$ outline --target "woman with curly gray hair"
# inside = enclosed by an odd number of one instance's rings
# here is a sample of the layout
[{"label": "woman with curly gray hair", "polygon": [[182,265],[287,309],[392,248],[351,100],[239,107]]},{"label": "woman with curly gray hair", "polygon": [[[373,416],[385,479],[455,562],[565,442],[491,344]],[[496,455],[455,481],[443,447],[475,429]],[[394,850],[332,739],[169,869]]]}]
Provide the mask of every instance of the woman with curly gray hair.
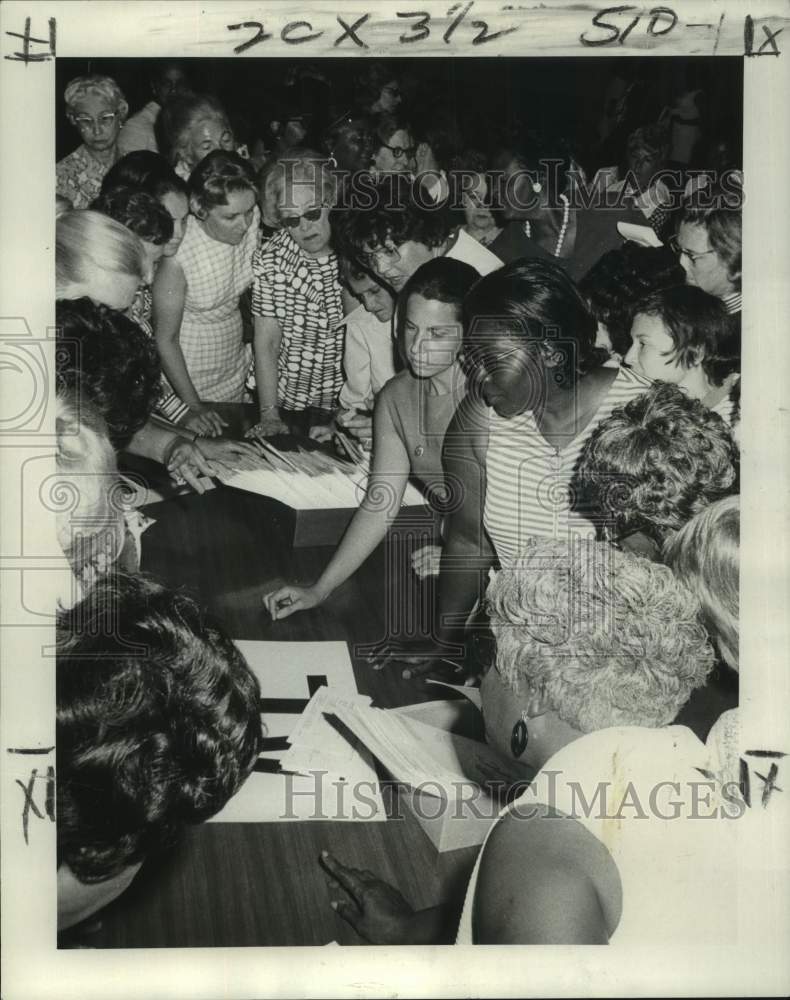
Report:
[{"label": "woman with curly gray hair", "polygon": [[[725,796],[714,800],[698,769],[707,762],[706,749],[688,728],[670,724],[693,689],[703,684],[715,660],[695,598],[668,568],[599,542],[534,538],[517,561],[501,571],[489,586],[487,600],[495,643],[480,694],[487,738],[508,759],[523,761],[534,775],[527,790],[503,811],[484,844],[470,882],[456,940],[468,944],[699,944],[727,940],[731,865],[729,835],[740,806]],[[377,943],[424,943],[452,940],[456,925],[447,906],[414,912],[404,899],[367,873],[350,869],[325,853],[322,864],[353,901],[335,899],[333,906],[364,937]],[[669,870],[678,892],[665,891]],[[704,815],[709,823],[690,822]]]},{"label": "woman with curly gray hair", "polygon": [[56,193],[62,197],[67,198],[75,209],[85,208],[99,195],[103,177],[119,157],[118,136],[128,114],[128,104],[116,82],[111,77],[93,75],[74,78],[67,86],[64,95],[68,120],[79,132],[83,144],[56,164]]}]

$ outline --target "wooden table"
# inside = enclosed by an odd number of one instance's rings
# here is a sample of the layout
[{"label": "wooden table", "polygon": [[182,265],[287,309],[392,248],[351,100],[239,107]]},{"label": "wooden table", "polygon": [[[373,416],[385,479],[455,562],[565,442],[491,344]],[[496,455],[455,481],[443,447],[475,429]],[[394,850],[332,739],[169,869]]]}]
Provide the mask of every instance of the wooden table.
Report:
[{"label": "wooden table", "polygon": [[[89,939],[94,947],[320,945],[335,940],[343,944],[360,943],[357,935],[330,909],[330,893],[317,857],[324,847],[349,864],[369,869],[397,886],[415,907],[428,906],[449,898],[462,898],[477,849],[439,854],[414,819],[393,800],[393,807],[403,817],[382,823],[302,822],[255,824],[207,824],[190,829],[175,850],[145,865],[130,889],[101,914],[102,927]],[[321,607],[274,623],[261,605],[261,595],[284,580],[313,581],[332,553],[331,548],[291,549],[289,538],[291,513],[277,502],[220,486],[204,495],[180,494],[145,509],[157,522],[144,533],[142,568],[171,585],[185,588],[222,621],[232,638],[266,640],[345,640],[349,645],[359,692],[372,696],[374,705],[389,708],[438,697],[420,682],[404,681],[397,664],[375,672],[354,653],[357,646],[385,640],[393,627],[412,632],[416,606],[430,598],[406,569],[403,553],[413,540],[413,526],[398,527],[358,572]],[[253,415],[238,408],[224,408],[232,418],[229,433],[237,433]],[[136,461],[135,472],[162,476],[158,469]],[[385,622],[395,606],[404,612],[402,622]],[[394,582],[400,580],[399,600],[392,600]],[[402,592],[404,580],[410,580],[410,592]]]}]

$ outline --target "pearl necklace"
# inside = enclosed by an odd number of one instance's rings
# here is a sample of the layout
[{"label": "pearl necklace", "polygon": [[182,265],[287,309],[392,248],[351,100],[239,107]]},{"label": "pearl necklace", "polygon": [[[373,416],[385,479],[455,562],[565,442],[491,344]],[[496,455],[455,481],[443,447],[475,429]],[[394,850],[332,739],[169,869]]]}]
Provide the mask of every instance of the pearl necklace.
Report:
[{"label": "pearl necklace", "polygon": [[[570,209],[569,199],[563,193],[559,197],[563,204],[563,219],[558,237],[553,254],[552,255],[559,258],[566,233],[569,225]],[[529,238],[531,235],[531,226],[529,221],[523,222],[523,232]]]}]

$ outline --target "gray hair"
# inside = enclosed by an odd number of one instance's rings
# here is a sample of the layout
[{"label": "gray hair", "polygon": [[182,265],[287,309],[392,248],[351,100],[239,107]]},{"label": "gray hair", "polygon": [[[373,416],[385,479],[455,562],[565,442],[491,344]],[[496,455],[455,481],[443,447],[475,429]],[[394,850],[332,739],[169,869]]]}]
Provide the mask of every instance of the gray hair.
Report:
[{"label": "gray hair", "polygon": [[714,653],[698,615],[699,603],[667,567],[600,542],[562,541],[533,538],[514,566],[501,570],[488,587],[487,604],[497,645],[496,668],[504,681],[514,692],[525,686],[542,692],[560,719],[580,732],[627,725],[658,727],[671,723],[694,689],[702,685],[714,663]]},{"label": "gray hair", "polygon": [[120,114],[121,120],[125,121],[129,109],[127,101],[115,80],[108,76],[94,75],[73,78],[67,85],[64,94],[67,114],[71,121],[73,117],[76,102],[90,94],[95,94],[103,98]]}]

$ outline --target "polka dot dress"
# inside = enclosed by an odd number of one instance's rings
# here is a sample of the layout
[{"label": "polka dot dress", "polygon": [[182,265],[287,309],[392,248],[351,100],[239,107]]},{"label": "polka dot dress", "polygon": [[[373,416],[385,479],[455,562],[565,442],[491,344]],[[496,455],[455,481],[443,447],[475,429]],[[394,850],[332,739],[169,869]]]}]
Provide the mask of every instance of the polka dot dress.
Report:
[{"label": "polka dot dress", "polygon": [[278,363],[278,404],[286,409],[299,411],[311,407],[329,410],[335,407],[343,381],[343,311],[341,289],[338,282],[337,259],[334,252],[314,259],[305,255],[286,230],[281,230],[253,256],[253,291],[252,310],[255,315],[277,319],[282,335]]}]

